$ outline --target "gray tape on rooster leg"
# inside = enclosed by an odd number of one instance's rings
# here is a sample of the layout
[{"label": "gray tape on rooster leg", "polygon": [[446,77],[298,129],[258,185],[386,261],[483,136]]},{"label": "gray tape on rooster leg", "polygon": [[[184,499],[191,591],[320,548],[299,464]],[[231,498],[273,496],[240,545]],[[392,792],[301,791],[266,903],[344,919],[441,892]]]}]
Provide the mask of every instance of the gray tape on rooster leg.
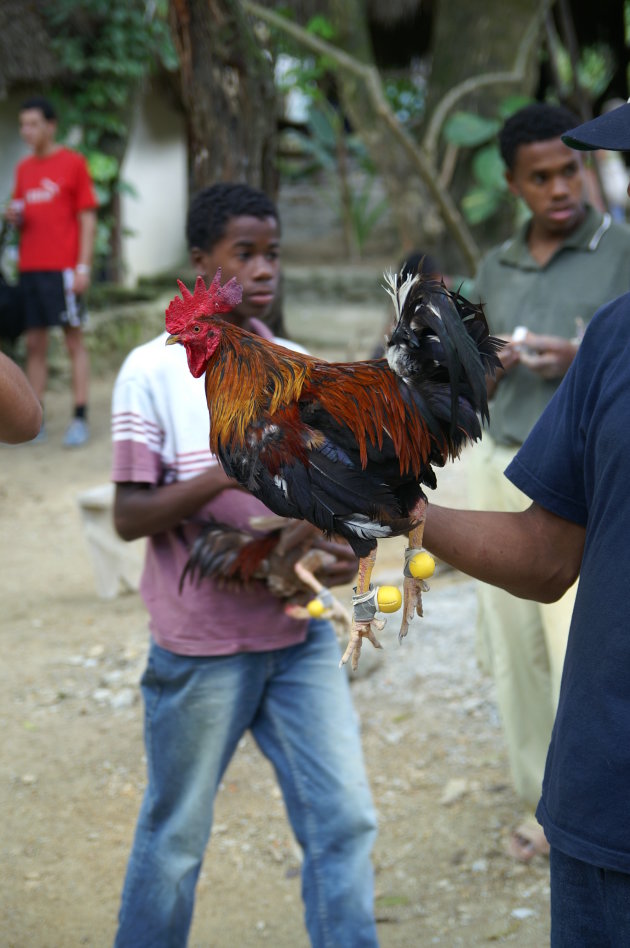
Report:
[{"label": "gray tape on rooster leg", "polygon": [[332,592],[327,588],[323,587],[317,594],[316,598],[321,602],[325,609],[332,608],[334,602],[334,598]]},{"label": "gray tape on rooster leg", "polygon": [[361,594],[356,594],[356,587],[354,587],[354,594],[352,598],[353,610],[353,617],[356,622],[369,622],[374,619],[377,609],[377,598],[378,587],[375,588],[370,585],[369,591]]}]

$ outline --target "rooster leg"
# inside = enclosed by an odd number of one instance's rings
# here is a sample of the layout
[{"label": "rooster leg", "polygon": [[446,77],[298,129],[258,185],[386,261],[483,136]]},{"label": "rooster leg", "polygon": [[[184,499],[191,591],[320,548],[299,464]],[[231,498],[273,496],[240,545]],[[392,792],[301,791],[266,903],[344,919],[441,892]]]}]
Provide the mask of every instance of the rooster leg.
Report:
[{"label": "rooster leg", "polygon": [[314,571],[324,562],[322,555],[319,551],[310,551],[306,555],[300,558],[294,565],[294,571],[303,584],[309,587],[317,594],[326,587],[314,576]]},{"label": "rooster leg", "polygon": [[314,571],[334,558],[324,551],[312,550],[294,564],[294,571],[303,584],[312,589],[322,601],[326,608],[325,617],[337,619],[346,627],[350,628],[351,620],[347,611],[331,592],[314,576]]},{"label": "rooster leg", "polygon": [[424,519],[426,511],[426,501],[421,499],[411,512],[412,516],[420,522],[409,534],[409,544],[407,552],[403,588],[403,613],[399,637],[399,642],[407,635],[409,624],[415,613],[419,616],[423,616],[422,597],[422,592],[428,590],[428,585],[421,579],[416,579],[409,573],[407,564],[413,553],[420,551],[422,544],[424,528]]},{"label": "rooster leg", "polygon": [[383,629],[386,622],[374,618],[360,619],[356,618],[357,601],[364,597],[368,598],[371,590],[370,580],[376,557],[376,547],[366,558],[360,558],[357,582],[354,599],[355,609],[352,620],[350,640],[340,662],[340,667],[351,658],[351,666],[353,670],[357,670],[363,638],[368,638],[375,648],[383,648],[374,633]]}]

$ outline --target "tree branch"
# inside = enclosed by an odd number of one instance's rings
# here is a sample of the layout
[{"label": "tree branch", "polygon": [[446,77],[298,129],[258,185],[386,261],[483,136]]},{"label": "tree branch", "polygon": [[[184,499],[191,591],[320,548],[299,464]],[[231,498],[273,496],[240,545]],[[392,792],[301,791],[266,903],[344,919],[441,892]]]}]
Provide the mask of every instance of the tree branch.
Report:
[{"label": "tree branch", "polygon": [[525,33],[519,47],[512,70],[487,73],[466,79],[448,92],[437,105],[429,122],[423,141],[425,152],[431,157],[435,154],[440,133],[448,114],[457,102],[466,96],[486,86],[500,84],[521,83],[525,79],[528,60],[533,46],[537,40],[549,8],[553,5],[553,0],[544,0]]},{"label": "tree branch", "polygon": [[297,40],[301,45],[320,55],[325,56],[342,68],[363,80],[376,115],[385,125],[401,146],[411,165],[426,185],[433,199],[439,208],[445,223],[457,244],[472,272],[475,272],[480,255],[478,246],[448,191],[440,185],[437,171],[421,146],[411,138],[395,117],[384,94],[378,70],[373,66],[362,63],[342,50],[311,34],[296,24],[250,0],[242,0],[244,9]]}]

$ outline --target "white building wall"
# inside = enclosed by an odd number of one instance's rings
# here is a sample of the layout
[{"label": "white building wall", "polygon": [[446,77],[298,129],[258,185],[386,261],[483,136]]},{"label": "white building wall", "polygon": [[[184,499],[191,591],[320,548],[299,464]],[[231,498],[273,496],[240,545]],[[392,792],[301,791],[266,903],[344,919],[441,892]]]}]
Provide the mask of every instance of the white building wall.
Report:
[{"label": "white building wall", "polygon": [[122,249],[125,282],[132,285],[142,276],[149,276],[179,266],[186,261],[185,224],[188,197],[186,133],[183,117],[162,97],[155,93],[145,97],[139,105],[121,171],[122,180],[130,184],[135,190],[135,195],[121,195]]}]

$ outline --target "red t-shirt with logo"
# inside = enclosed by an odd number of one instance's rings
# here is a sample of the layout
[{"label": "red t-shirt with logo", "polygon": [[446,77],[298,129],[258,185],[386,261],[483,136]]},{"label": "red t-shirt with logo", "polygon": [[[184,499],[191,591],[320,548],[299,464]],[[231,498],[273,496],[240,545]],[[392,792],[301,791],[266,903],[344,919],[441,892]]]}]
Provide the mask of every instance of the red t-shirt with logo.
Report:
[{"label": "red t-shirt with logo", "polygon": [[97,202],[85,160],[80,154],[62,147],[45,157],[31,156],[18,163],[13,198],[24,200],[23,221],[20,231],[19,264],[20,271],[49,270],[62,270],[76,267],[79,249],[79,231],[78,212],[97,207]]}]

